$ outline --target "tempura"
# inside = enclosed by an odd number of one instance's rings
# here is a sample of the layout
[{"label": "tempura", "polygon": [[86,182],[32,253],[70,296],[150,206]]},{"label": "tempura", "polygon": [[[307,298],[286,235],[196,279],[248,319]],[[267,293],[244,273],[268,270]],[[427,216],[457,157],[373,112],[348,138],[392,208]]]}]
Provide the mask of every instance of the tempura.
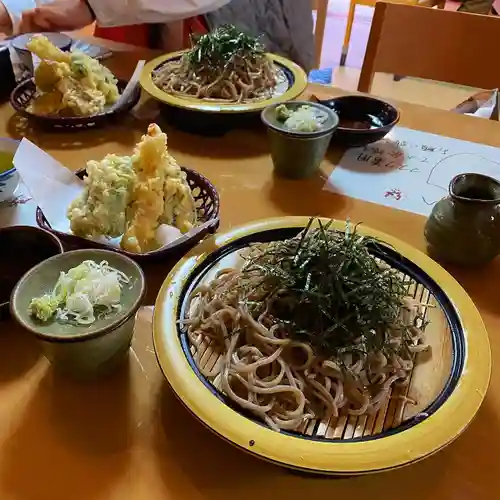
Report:
[{"label": "tempura", "polygon": [[164,209],[164,189],[166,166],[168,159],[166,144],[166,136],[157,125],[149,125],[147,135],[143,136],[141,141],[136,148],[132,163],[136,176],[136,180],[133,192],[132,202],[127,210],[127,219],[126,230],[121,243],[122,248],[130,251],[139,253],[147,251],[150,244],[155,241],[155,231],[159,225],[159,221]]},{"label": "tempura", "polygon": [[121,237],[121,245],[125,250],[136,253],[144,253],[158,248],[159,244],[156,237],[162,238],[159,234],[160,225],[164,230],[168,226],[174,227],[184,234],[197,224],[196,204],[185,173],[169,153],[167,147],[167,137],[156,124],[150,124],[148,130],[136,147],[132,157],[123,157],[115,155],[107,155],[101,162],[91,161],[87,164],[88,176],[85,180],[85,191],[69,206],[68,215],[72,232],[76,235],[92,239],[97,239],[102,236],[108,239]]},{"label": "tempura", "polygon": [[136,175],[132,167],[132,161],[130,157],[122,157],[110,154],[101,161],[88,161],[87,166],[87,176],[85,180],[85,188],[81,195],[70,204],[67,215],[69,219],[72,232],[76,235],[93,239],[102,236],[109,238],[121,237],[125,230],[125,210],[130,202],[132,188],[135,181]]},{"label": "tempura", "polygon": [[185,172],[179,167],[176,161],[173,157],[169,156],[165,179],[165,186],[164,190],[165,196],[164,211],[160,222],[170,225],[175,225],[183,233],[189,231],[196,223],[196,209],[194,197],[187,181]]},{"label": "tempura", "polygon": [[106,106],[115,103],[119,97],[119,93],[116,79],[108,69],[101,65],[98,61],[79,51],[64,52],[55,46],[43,35],[34,35],[27,44],[27,48],[38,57],[41,61],[34,73],[37,94],[30,107],[35,114],[46,115],[81,116],[91,116],[103,111]]}]

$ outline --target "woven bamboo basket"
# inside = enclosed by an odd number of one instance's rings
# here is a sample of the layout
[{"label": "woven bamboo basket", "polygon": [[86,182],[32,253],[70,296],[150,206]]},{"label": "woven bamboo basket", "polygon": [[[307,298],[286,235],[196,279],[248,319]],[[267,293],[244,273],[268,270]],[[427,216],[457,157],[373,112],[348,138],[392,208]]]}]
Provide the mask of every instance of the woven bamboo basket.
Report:
[{"label": "woven bamboo basket", "polygon": [[[40,208],[36,209],[36,219],[38,226],[56,235],[63,243],[67,250],[71,250],[83,248],[98,248],[110,250],[122,253],[139,262],[161,260],[173,258],[179,258],[207,236],[216,232],[219,225],[219,196],[215,187],[208,179],[201,174],[185,167],[181,167],[186,174],[188,183],[192,191],[196,205],[199,225],[176,240],[167,245],[155,250],[141,254],[129,252],[108,244],[95,241],[59,231],[52,228]],[[86,177],[86,170],[82,169],[75,174],[82,179]]]},{"label": "woven bamboo basket", "polygon": [[[28,106],[36,94],[36,86],[33,78],[30,78],[18,84],[16,88],[12,91],[10,99],[12,105],[16,112],[25,117],[37,126],[47,129],[52,129],[59,132],[92,129],[108,125],[114,123],[130,111],[138,103],[141,93],[139,86],[134,90],[129,98],[117,108],[103,111],[104,112],[91,116],[70,116],[66,117],[54,116],[42,116],[36,115],[28,110]],[[119,92],[123,92],[127,84],[125,81],[118,81]]]}]

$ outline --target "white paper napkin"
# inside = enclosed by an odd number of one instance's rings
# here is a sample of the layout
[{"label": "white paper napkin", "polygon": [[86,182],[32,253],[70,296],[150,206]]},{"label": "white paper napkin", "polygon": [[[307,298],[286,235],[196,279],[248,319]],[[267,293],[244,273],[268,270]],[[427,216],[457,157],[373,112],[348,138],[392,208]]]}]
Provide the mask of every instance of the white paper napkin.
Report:
[{"label": "white paper napkin", "polygon": [[118,108],[125,102],[129,99],[132,93],[136,88],[139,82],[140,77],[145,64],[145,60],[140,60],[137,64],[135,69],[127,85],[123,91],[119,98],[113,105],[110,109],[114,109]]},{"label": "white paper napkin", "polygon": [[9,44],[9,50],[11,62],[15,78],[19,82],[31,76],[32,72],[32,68],[27,67],[21,60],[18,54],[14,48]]},{"label": "white paper napkin", "polygon": [[41,209],[52,228],[64,232],[69,232],[69,222],[66,215],[68,206],[83,190],[84,184],[76,175],[26,138],[23,138],[14,157],[14,165],[32,197]]},{"label": "white paper napkin", "polygon": [[464,113],[467,115],[472,116],[494,120],[499,120],[498,113],[498,105],[499,93],[497,88],[493,93],[489,100],[487,101],[473,113]]},{"label": "white paper napkin", "polygon": [[[41,209],[52,229],[71,234],[70,225],[67,215],[67,209],[73,200],[79,196],[84,188],[84,183],[75,174],[27,139],[23,138],[16,152],[13,162],[27,190],[34,201]],[[181,233],[177,228],[162,224],[157,228],[156,239],[160,245],[165,246],[181,237]],[[119,247],[121,237],[110,240],[99,237],[98,241]],[[201,230],[201,227],[196,227],[193,231]]]}]

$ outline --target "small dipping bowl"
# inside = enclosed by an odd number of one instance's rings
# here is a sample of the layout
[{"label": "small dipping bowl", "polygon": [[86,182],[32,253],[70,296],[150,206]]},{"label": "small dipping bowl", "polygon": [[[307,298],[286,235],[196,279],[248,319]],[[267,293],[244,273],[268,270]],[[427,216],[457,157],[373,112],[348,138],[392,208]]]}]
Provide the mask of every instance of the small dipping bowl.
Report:
[{"label": "small dipping bowl", "polygon": [[318,102],[328,107],[337,113],[339,120],[339,125],[336,129],[332,139],[332,143],[348,147],[359,147],[382,139],[396,124],[399,120],[399,111],[395,107],[384,101],[371,97],[359,95],[350,95],[324,100],[318,100]]},{"label": "small dipping bowl", "polygon": [[13,164],[13,159],[16,151],[19,145],[19,141],[8,138],[0,138],[0,203],[10,199],[13,197],[15,191],[19,184],[19,175]]},{"label": "small dipping bowl", "polygon": [[9,302],[12,291],[21,277],[30,269],[46,259],[63,253],[63,247],[61,241],[53,234],[40,228],[29,226],[12,226],[0,228],[0,319],[7,317],[9,312]]},{"label": "small dipping bowl", "polygon": [[[302,179],[310,177],[317,171],[325,155],[334,132],[339,122],[337,114],[329,108],[318,103],[303,101],[291,101],[284,103],[275,103],[265,108],[261,114],[262,122],[267,126],[270,143],[272,160],[276,174],[289,179]],[[286,127],[282,121],[278,120],[276,110],[281,104],[291,110],[295,110],[302,106],[309,106],[315,108],[325,116],[325,121],[319,130],[312,132],[306,132],[291,130]]]},{"label": "small dipping bowl", "polygon": [[[131,259],[116,252],[97,249],[71,251],[48,259],[27,272],[18,283],[12,293],[10,307],[13,318],[22,326],[37,337],[41,342],[45,356],[49,359],[55,370],[76,379],[92,379],[109,372],[126,358],[132,339],[136,315],[146,291],[145,279],[141,268]],[[86,260],[92,260],[98,263],[106,260],[110,266],[122,272],[130,278],[130,284],[123,284],[121,296],[121,310],[97,319],[92,325],[85,326],[53,319],[47,322],[40,322],[29,313],[29,306],[32,299],[52,292],[62,270],[66,272]]]},{"label": "small dipping bowl", "polygon": [[51,43],[63,51],[67,51],[71,50],[72,40],[68,35],[61,33],[41,32],[43,33],[28,33],[22,34],[14,38],[11,42],[12,47],[15,49],[16,53],[24,66],[32,72],[33,70],[33,64],[31,52],[27,48],[27,44],[34,35],[42,35],[48,38]]}]

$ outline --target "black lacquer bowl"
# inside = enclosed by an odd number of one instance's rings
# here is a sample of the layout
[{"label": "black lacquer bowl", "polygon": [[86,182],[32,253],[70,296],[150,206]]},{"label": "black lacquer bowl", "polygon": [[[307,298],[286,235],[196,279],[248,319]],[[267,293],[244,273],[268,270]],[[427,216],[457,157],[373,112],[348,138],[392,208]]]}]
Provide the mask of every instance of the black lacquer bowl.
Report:
[{"label": "black lacquer bowl", "polygon": [[318,102],[330,108],[336,112],[339,117],[340,122],[332,138],[332,143],[348,147],[356,147],[365,145],[379,140],[386,136],[390,131],[399,121],[399,110],[387,102],[375,98],[361,95],[349,95],[326,100],[314,99]]}]

